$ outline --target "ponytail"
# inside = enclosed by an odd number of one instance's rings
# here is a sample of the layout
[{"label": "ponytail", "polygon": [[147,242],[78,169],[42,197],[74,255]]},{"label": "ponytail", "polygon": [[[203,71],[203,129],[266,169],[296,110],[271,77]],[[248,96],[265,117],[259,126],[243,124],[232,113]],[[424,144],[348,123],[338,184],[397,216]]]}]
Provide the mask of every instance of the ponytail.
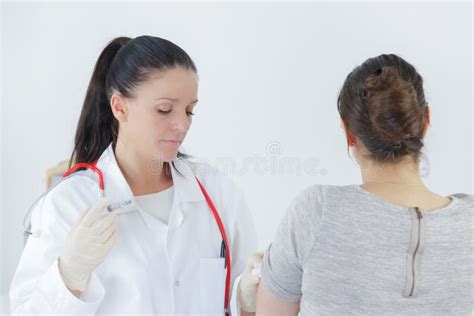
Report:
[{"label": "ponytail", "polygon": [[[162,71],[179,66],[197,73],[196,66],[188,54],[181,48],[168,40],[157,37],[144,35],[131,39],[127,37],[118,37],[110,42],[101,53],[96,63],[86,94],[76,132],[74,149],[71,155],[70,165],[81,162],[90,163],[98,159],[111,142],[115,149],[118,133],[119,125],[112,112],[110,105],[111,94],[116,91],[128,98],[132,97],[134,87],[147,80],[154,71]],[[178,152],[178,158],[187,158],[185,154]]]},{"label": "ponytail", "polygon": [[90,163],[98,159],[104,150],[108,147],[111,142],[115,145],[118,133],[118,123],[114,116],[110,107],[108,85],[108,78],[111,64],[119,50],[128,43],[131,39],[127,37],[118,37],[111,41],[102,51],[96,63],[87,91],[76,131],[74,149],[69,164],[69,168],[73,163],[82,162]]}]

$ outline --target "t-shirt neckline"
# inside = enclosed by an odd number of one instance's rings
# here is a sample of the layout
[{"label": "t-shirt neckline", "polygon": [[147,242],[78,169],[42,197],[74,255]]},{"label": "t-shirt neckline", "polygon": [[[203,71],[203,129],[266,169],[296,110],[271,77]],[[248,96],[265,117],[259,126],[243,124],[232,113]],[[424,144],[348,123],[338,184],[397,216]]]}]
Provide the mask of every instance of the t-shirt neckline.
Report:
[{"label": "t-shirt neckline", "polygon": [[[370,197],[375,200],[386,205],[391,208],[394,208],[401,211],[413,210],[415,206],[411,207],[405,207],[398,205],[386,200],[379,196],[362,188],[359,184],[354,184],[350,186],[359,192],[365,195]],[[451,201],[446,205],[440,208],[430,210],[426,210],[419,208],[420,211],[426,214],[434,214],[451,209],[455,205],[458,203],[458,199],[453,195],[446,196]]]}]

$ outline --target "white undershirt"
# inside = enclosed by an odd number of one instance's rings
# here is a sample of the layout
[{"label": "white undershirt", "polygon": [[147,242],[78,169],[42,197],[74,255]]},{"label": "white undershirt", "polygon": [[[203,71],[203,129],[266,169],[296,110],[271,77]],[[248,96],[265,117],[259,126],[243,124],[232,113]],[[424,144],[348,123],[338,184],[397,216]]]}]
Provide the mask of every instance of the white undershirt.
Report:
[{"label": "white undershirt", "polygon": [[174,186],[171,187],[162,191],[155,193],[145,195],[135,196],[135,200],[144,211],[158,219],[167,225],[168,224],[171,211],[173,203],[174,191]]}]

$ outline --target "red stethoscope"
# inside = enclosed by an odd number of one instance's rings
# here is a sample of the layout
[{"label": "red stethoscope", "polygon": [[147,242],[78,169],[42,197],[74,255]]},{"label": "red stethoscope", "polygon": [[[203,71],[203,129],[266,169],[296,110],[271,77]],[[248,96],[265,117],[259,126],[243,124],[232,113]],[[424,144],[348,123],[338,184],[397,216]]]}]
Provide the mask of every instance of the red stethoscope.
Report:
[{"label": "red stethoscope", "polygon": [[[230,294],[231,270],[231,266],[230,249],[225,229],[221,219],[215,206],[209,195],[200,181],[196,176],[195,178],[205,198],[207,203],[213,214],[221,234],[222,238],[221,257],[225,257],[226,279],[225,287],[224,308],[224,312],[226,316],[230,314],[230,310],[229,306],[230,302],[229,292]],[[104,196],[104,188],[105,188],[103,175],[101,171],[96,167],[97,160],[91,163],[77,163],[67,171],[64,173],[63,177],[69,176],[78,170],[83,168],[88,169],[96,173],[98,177],[99,181],[99,186],[102,192],[102,196]]]}]

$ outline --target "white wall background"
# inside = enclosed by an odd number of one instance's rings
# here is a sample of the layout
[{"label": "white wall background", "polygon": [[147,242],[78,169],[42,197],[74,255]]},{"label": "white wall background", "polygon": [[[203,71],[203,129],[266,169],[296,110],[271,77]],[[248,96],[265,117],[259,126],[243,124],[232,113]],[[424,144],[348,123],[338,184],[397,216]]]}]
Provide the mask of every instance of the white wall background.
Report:
[{"label": "white wall background", "polygon": [[[105,44],[116,36],[135,36],[146,34],[168,38],[183,47],[197,63],[200,77],[199,102],[191,131],[185,143],[186,152],[220,165],[244,187],[258,227],[260,248],[265,248],[271,240],[286,207],[298,191],[313,183],[346,184],[360,182],[357,165],[348,158],[336,108],[337,94],[348,72],[367,58],[383,53],[396,53],[415,65],[424,78],[427,98],[432,108],[432,128],[426,140],[426,181],[433,190],[443,194],[462,192],[473,193],[473,132],[472,3],[332,3],[245,3],[65,3],[1,3],[1,106],[0,205],[2,249],[1,292],[5,296],[22,250],[22,220],[29,206],[44,189],[44,170],[69,157],[83,98],[95,61]],[[319,163],[312,172],[278,171],[285,162],[312,164],[316,159]],[[270,163],[267,170],[257,170],[255,164],[244,170],[244,162],[249,159],[254,162],[264,158]],[[236,171],[222,166],[222,162],[235,164]]]}]

